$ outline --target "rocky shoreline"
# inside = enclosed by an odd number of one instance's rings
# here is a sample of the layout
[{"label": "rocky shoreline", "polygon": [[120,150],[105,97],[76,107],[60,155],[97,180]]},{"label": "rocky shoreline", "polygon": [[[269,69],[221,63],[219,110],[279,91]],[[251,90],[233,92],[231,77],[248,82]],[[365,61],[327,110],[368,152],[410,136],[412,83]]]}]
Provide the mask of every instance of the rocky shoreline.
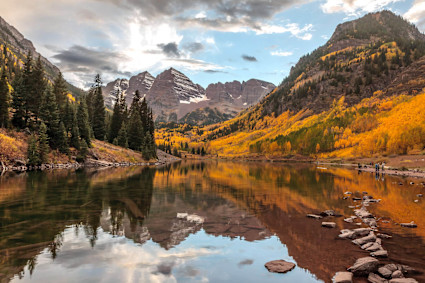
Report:
[{"label": "rocky shoreline", "polygon": [[25,162],[20,160],[16,160],[13,165],[5,165],[2,161],[0,164],[0,174],[2,175],[7,172],[17,172],[53,170],[67,169],[94,168],[118,167],[141,166],[161,166],[182,160],[159,150],[157,151],[158,159],[155,161],[150,161],[133,163],[131,162],[109,162],[104,160],[88,159],[83,163],[74,162],[64,163],[49,163],[43,164],[36,166],[27,166]]},{"label": "rocky shoreline", "polygon": [[[363,250],[369,253],[369,256],[362,257],[357,259],[352,266],[348,267],[346,271],[341,271],[336,273],[333,279],[333,283],[351,283],[355,277],[367,277],[368,282],[377,283],[413,283],[418,282],[415,278],[407,277],[416,274],[415,270],[409,266],[391,262],[391,263],[382,264],[378,259],[389,258],[388,251],[383,248],[384,240],[392,238],[393,236],[379,232],[378,222],[381,220],[367,210],[369,206],[380,202],[380,199],[375,199],[366,192],[362,192],[363,196],[359,198],[354,196],[352,192],[346,191],[342,199],[347,200],[351,198],[355,205],[350,205],[349,208],[353,209],[353,215],[344,219],[345,222],[360,226],[366,226],[366,227],[351,229],[342,229],[337,238],[349,240]],[[336,223],[329,220],[329,218],[336,217],[343,217],[332,210],[328,210],[318,214],[308,214],[306,217],[319,220],[326,218],[326,222],[322,222],[322,227],[332,228],[336,228]],[[407,229],[418,227],[413,221],[409,223],[400,223],[399,225]]]}]

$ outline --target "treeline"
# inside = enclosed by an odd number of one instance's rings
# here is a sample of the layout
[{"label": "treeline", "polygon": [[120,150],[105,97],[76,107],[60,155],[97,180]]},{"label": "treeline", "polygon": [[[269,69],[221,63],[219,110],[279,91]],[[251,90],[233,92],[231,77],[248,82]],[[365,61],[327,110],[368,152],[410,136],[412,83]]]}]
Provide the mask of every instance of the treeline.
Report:
[{"label": "treeline", "polygon": [[158,148],[169,154],[173,155],[177,157],[182,157],[182,153],[183,151],[194,155],[199,155],[204,156],[206,155],[206,151],[204,147],[189,147],[189,145],[187,142],[183,143],[183,142],[179,143],[175,143],[171,142],[167,143],[163,143],[158,145]]},{"label": "treeline", "polygon": [[[64,154],[71,155],[71,148],[77,149],[77,161],[84,161],[88,153],[88,148],[92,146],[92,139],[107,140],[113,131],[105,106],[101,90],[102,83],[99,75],[96,76],[94,84],[86,96],[81,96],[79,102],[70,94],[66,86],[67,84],[60,72],[53,82],[46,79],[46,75],[40,57],[34,61],[30,52],[26,55],[26,59],[21,68],[16,60],[11,64],[13,58],[7,57],[7,50],[3,48],[2,52],[0,84],[0,127],[27,131],[30,135],[28,142],[28,165],[37,165],[49,162],[48,155],[51,150],[56,150]],[[142,151],[145,158],[156,157],[153,135],[154,130],[151,111],[150,114],[140,114],[136,122],[140,126],[136,132],[130,132],[130,135],[137,133],[138,138],[144,141],[137,144],[133,142],[133,136],[126,137],[131,143],[130,148]],[[122,116],[121,125],[125,125],[134,118]],[[144,117],[146,123],[138,123]],[[142,113],[138,110],[135,110],[131,112]],[[140,100],[135,104],[142,105]],[[146,139],[146,131],[150,133]],[[120,127],[117,132],[122,132]],[[147,124],[152,125],[146,128]]]}]

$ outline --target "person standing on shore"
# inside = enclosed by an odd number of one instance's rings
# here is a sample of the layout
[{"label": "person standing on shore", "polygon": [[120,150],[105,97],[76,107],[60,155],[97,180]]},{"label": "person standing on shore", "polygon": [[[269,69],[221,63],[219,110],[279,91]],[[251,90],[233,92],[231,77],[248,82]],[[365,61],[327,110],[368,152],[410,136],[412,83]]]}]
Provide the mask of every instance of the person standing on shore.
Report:
[{"label": "person standing on shore", "polygon": [[375,163],[375,168],[376,172],[379,172],[379,164],[377,163]]}]

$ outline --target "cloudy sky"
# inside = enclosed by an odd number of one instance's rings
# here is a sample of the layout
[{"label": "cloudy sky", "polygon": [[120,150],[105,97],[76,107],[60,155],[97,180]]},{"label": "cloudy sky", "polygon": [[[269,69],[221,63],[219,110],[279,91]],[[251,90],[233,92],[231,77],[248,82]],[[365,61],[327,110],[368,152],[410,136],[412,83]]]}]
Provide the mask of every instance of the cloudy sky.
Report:
[{"label": "cloudy sky", "polygon": [[384,9],[389,9],[416,23],[421,30],[425,31],[425,0],[209,0],[18,0],[0,0],[2,17],[32,41],[39,52],[60,67],[69,81],[80,87],[87,87],[96,73],[100,73],[105,83],[118,77],[125,78],[146,70],[155,75],[170,67],[181,70],[195,82],[205,87],[210,83],[219,81],[244,80],[256,78],[279,84],[299,57],[315,49],[327,41],[338,23],[359,17],[367,13]]}]

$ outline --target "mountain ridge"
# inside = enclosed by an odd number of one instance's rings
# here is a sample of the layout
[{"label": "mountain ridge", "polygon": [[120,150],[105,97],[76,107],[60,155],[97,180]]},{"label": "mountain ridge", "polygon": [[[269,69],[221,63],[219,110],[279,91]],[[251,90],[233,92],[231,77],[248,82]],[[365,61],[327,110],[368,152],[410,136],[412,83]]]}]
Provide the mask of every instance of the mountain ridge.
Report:
[{"label": "mountain ridge", "polygon": [[[256,79],[240,82],[239,81],[210,83],[206,89],[201,86],[193,82],[186,75],[174,68],[170,68],[160,73],[157,77],[153,77],[150,73],[146,71],[139,74],[128,79],[118,79],[109,83],[102,88],[107,106],[111,108],[115,101],[117,92],[123,92],[128,106],[131,102],[133,92],[138,89],[142,96],[145,96],[148,102],[152,107],[157,122],[179,122],[184,123],[189,121],[193,125],[204,125],[213,122],[223,121],[235,116],[241,111],[255,104],[276,86],[271,83]],[[149,83],[142,88],[135,86],[135,81],[142,76],[144,78],[142,84],[146,82],[145,78],[149,77]],[[192,117],[198,117],[197,123]]]}]

